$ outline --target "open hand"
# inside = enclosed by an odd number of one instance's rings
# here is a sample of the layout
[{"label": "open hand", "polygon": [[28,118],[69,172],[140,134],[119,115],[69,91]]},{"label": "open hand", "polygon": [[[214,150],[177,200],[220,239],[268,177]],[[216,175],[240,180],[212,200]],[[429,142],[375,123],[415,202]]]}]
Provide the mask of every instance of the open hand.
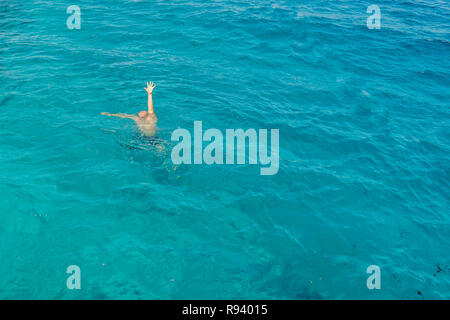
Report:
[{"label": "open hand", "polygon": [[153,89],[156,87],[156,86],[157,85],[152,82],[147,82],[147,87],[144,88],[150,96],[150,94],[152,94]]}]

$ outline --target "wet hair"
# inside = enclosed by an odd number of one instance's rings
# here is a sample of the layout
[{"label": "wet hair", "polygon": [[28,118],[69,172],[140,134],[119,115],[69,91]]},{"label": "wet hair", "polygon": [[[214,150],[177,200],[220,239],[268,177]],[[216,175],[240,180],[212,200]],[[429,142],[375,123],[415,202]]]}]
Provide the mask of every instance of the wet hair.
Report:
[{"label": "wet hair", "polygon": [[139,117],[142,118],[146,117],[148,114],[148,112],[146,111],[140,111],[138,114]]}]

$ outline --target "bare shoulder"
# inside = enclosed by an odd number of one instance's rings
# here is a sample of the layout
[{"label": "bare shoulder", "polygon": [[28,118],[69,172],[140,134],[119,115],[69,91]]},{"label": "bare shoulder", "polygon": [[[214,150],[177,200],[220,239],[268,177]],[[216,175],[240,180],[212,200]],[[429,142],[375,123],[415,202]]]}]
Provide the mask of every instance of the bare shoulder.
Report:
[{"label": "bare shoulder", "polygon": [[151,113],[149,113],[147,119],[151,121],[155,121],[155,122],[157,121],[157,117],[155,113],[153,112]]}]

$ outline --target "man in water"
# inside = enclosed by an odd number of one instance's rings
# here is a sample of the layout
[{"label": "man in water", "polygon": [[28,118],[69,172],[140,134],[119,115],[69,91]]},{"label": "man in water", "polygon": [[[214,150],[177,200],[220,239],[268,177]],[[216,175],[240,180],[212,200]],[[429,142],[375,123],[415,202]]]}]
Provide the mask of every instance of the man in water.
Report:
[{"label": "man in water", "polygon": [[117,114],[113,114],[106,112],[102,112],[101,115],[113,116],[123,118],[128,118],[134,120],[142,134],[149,137],[154,135],[156,130],[157,117],[156,116],[153,109],[153,102],[152,95],[153,89],[157,86],[152,82],[147,82],[147,87],[143,88],[147,91],[148,97],[148,111],[140,111],[137,116],[128,114],[121,113]]}]

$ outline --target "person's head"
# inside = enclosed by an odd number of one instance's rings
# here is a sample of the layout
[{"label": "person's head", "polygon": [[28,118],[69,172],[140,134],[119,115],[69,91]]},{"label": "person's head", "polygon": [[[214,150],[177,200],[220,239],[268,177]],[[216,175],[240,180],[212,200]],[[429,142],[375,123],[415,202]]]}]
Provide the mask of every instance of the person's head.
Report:
[{"label": "person's head", "polygon": [[146,118],[148,116],[148,112],[146,111],[140,111],[138,114],[139,118]]}]

